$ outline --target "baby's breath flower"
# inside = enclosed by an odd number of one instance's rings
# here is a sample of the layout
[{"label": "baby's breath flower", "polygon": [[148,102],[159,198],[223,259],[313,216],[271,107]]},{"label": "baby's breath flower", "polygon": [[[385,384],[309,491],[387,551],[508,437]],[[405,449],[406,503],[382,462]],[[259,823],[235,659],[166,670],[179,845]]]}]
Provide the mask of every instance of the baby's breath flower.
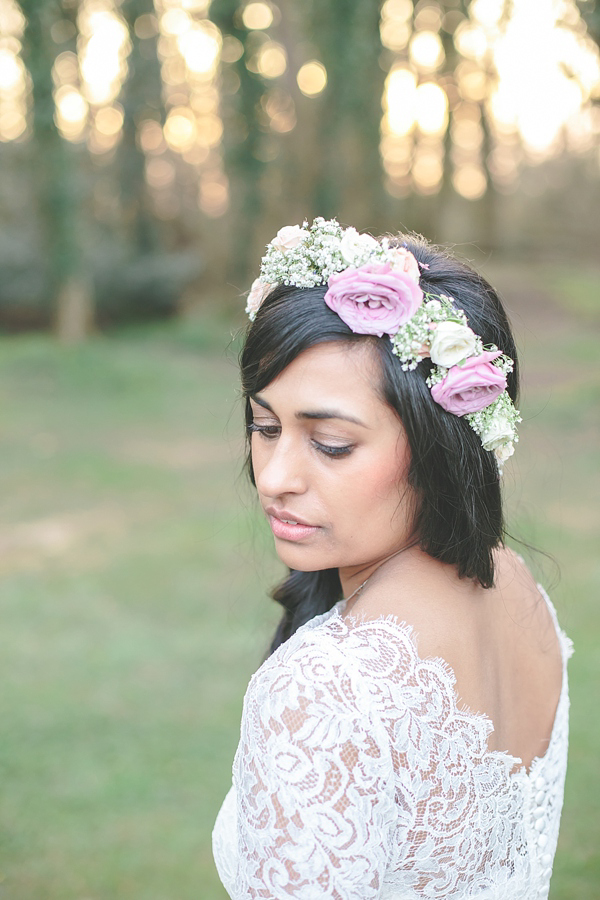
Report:
[{"label": "baby's breath flower", "polygon": [[[418,263],[409,250],[390,245],[389,237],[378,240],[367,234],[361,234],[353,228],[343,229],[336,220],[316,217],[311,225],[305,220],[302,226],[284,226],[267,247],[262,261],[259,279],[255,280],[248,298],[247,312],[253,320],[265,296],[277,284],[294,285],[301,288],[327,284],[332,276],[350,269],[371,271],[374,264],[390,267],[382,271],[405,272],[419,285],[420,269],[429,269],[426,264]],[[393,353],[397,356],[404,371],[413,371],[422,360],[433,357],[432,364],[426,383],[440,402],[438,385],[450,374],[449,378],[457,384],[457,372],[463,380],[462,367],[471,371],[478,366],[495,366],[507,377],[514,369],[514,361],[492,344],[483,345],[482,339],[470,329],[466,314],[449,295],[426,293],[413,315],[391,337]],[[522,419],[505,389],[492,403],[478,411],[464,416],[481,440],[483,447],[495,454],[500,472],[503,462],[511,455],[518,440],[516,426]],[[498,377],[488,370],[486,383],[498,383]],[[359,304],[371,299],[360,296],[351,301]],[[490,354],[481,360],[475,359],[485,353]]]}]

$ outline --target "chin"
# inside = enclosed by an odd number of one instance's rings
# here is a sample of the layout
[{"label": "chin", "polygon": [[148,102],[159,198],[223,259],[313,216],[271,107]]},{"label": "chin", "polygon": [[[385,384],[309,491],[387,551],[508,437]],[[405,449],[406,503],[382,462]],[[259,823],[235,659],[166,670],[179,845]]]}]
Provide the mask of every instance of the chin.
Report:
[{"label": "chin", "polygon": [[308,547],[303,547],[293,544],[288,544],[283,541],[275,540],[275,550],[280,560],[291,569],[298,571],[308,572],[334,568],[338,568],[338,562],[326,557],[321,553],[316,553]]}]

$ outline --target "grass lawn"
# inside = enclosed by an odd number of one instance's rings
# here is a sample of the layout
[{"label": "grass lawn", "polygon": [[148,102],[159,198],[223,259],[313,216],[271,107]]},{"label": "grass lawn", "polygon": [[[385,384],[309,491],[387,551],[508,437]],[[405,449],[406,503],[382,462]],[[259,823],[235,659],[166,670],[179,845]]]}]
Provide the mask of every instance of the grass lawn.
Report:
[{"label": "grass lawn", "polygon": [[[211,311],[196,320],[122,331],[78,348],[60,348],[44,335],[0,338],[0,396],[3,434],[0,444],[0,661],[2,685],[0,896],[16,900],[227,900],[213,867],[209,832],[229,782],[244,689],[264,652],[278,613],[264,595],[280,571],[241,471],[241,411],[236,396],[235,343],[226,351],[233,324]],[[598,314],[589,302],[573,308],[566,273],[493,271],[512,309],[524,361],[523,423],[518,453],[505,478],[513,531],[554,554],[561,566],[560,582],[551,564],[540,563],[564,626],[577,645],[570,669],[572,704],[571,760],[562,830],[551,893],[552,900],[591,900],[600,896],[600,774],[596,762],[600,733],[596,704],[600,664],[600,516]],[[585,273],[598,297],[600,277]]]}]

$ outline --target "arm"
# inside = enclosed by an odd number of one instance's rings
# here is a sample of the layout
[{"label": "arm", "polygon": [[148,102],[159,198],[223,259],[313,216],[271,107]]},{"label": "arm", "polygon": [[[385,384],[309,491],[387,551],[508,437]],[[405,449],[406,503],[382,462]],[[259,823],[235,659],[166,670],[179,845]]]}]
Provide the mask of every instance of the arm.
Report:
[{"label": "arm", "polygon": [[381,730],[360,707],[342,656],[305,638],[293,650],[271,657],[252,680],[245,701],[241,738],[234,769],[238,800],[238,832],[239,866],[234,899],[297,900],[332,897],[342,900],[369,900],[380,896],[395,817],[394,781],[389,752]]}]

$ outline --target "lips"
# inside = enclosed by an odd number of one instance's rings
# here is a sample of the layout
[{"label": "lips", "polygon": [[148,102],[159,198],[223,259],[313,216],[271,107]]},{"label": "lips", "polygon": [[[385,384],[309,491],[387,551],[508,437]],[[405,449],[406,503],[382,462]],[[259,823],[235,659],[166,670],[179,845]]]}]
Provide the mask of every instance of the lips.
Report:
[{"label": "lips", "polygon": [[310,523],[296,515],[284,509],[279,509],[273,506],[270,506],[264,509],[268,517],[274,517],[285,523],[314,527]]},{"label": "lips", "polygon": [[311,525],[286,510],[280,510],[273,507],[268,507],[265,510],[274,535],[278,539],[290,541],[300,541],[309,537],[317,532],[318,526]]}]

